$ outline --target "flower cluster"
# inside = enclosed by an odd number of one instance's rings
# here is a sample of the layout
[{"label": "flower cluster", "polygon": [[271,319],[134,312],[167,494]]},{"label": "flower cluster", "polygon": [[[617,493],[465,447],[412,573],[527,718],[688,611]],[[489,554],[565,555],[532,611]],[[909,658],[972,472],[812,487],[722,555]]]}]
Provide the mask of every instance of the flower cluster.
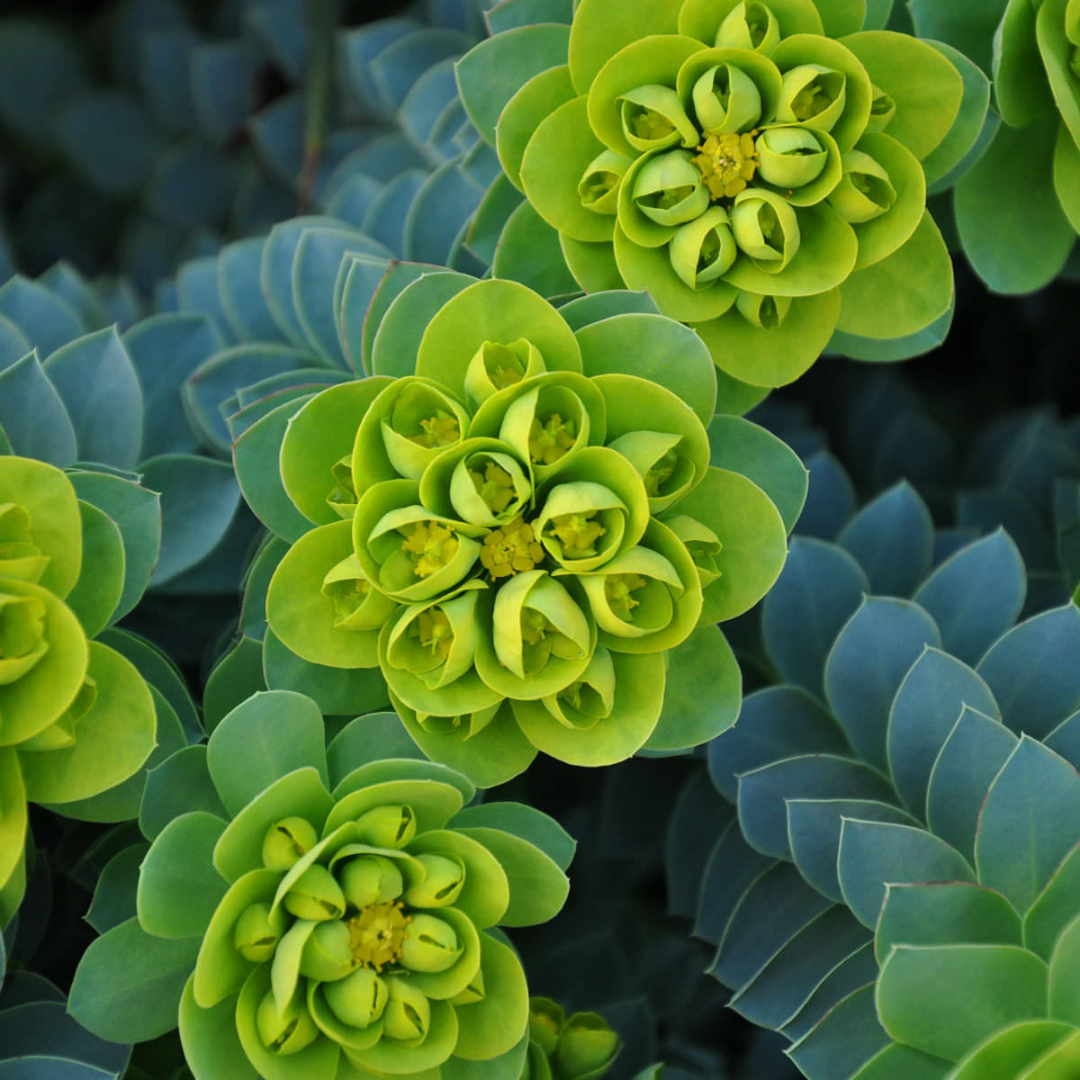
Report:
[{"label": "flower cluster", "polygon": [[[501,742],[529,748],[509,775],[525,767],[536,748],[573,763],[596,765],[625,759],[645,744],[658,724],[664,701],[666,654],[686,642],[703,616],[705,590],[721,580],[727,514],[738,504],[759,545],[750,558],[769,563],[769,582],[782,564],[785,529],[770,499],[747,479],[709,467],[709,439],[701,419],[677,394],[654,382],[616,371],[587,378],[576,338],[555,309],[521,286],[495,281],[471,285],[443,307],[428,328],[414,377],[371,379],[325,390],[293,417],[281,450],[282,479],[301,509],[322,494],[345,520],[322,525],[300,538],[280,563],[268,590],[269,627],[293,652],[313,663],[342,667],[379,666],[408,729],[429,756],[471,769],[499,754]],[[504,302],[523,305],[513,340],[492,340],[475,328],[455,334],[474,312]],[[339,425],[333,436],[352,451],[322,472],[312,447],[330,441],[329,422]]]},{"label": "flower cluster", "polygon": [[[201,778],[218,812],[192,810],[178,814],[157,833],[140,867],[135,918],[111,928],[88,950],[73,985],[72,1011],[103,1038],[144,1039],[178,1026],[188,1064],[198,1080],[253,1075],[304,1080],[352,1076],[427,1077],[450,1060],[492,1063],[516,1076],[528,1049],[529,995],[521,963],[495,926],[545,922],[562,907],[570,885],[563,871],[574,845],[551,820],[524,806],[496,803],[461,811],[476,789],[459,773],[421,760],[383,757],[365,761],[357,749],[378,739],[378,730],[360,717],[328,753],[321,746],[322,717],[309,698],[274,691],[249,698],[216,727],[202,760]],[[133,998],[114,1008],[102,1006],[112,987],[132,978],[128,961],[133,952],[149,956],[175,945],[177,1002],[143,1016]],[[234,750],[285,723],[296,739],[290,748],[279,744],[270,770],[242,765]],[[541,835],[536,844],[499,826],[516,811],[516,820]],[[553,839],[561,854],[559,864],[539,845]]]},{"label": "flower cluster", "polygon": [[113,564],[106,559],[84,561],[84,519],[93,529],[106,515],[79,500],[69,478],[54,466],[27,458],[0,455],[0,924],[9,921],[22,896],[25,883],[24,849],[27,832],[27,800],[52,804],[71,804],[112,788],[135,773],[154,748],[156,721],[150,690],[133,666],[116,651],[89,639],[84,623],[94,632],[101,628],[100,605],[90,590],[103,592],[109,615],[120,594],[109,596]]},{"label": "flower cluster", "polygon": [[[953,289],[947,254],[926,211],[926,176],[922,162],[945,138],[957,118],[963,93],[961,76],[944,54],[909,36],[874,30],[831,36],[824,24],[858,30],[858,23],[807,1],[778,3],[759,0],[687,1],[629,8],[615,0],[585,0],[576,7],[567,50],[569,80],[537,75],[506,102],[495,130],[504,167],[545,221],[558,230],[569,269],[585,289],[648,288],[667,316],[698,325],[719,366],[740,380],[764,387],[791,382],[815,360],[836,329],[874,339],[904,337],[930,324],[947,310]],[[500,57],[482,45],[460,66],[459,80],[466,105],[482,112],[484,65]],[[891,260],[892,280],[918,271],[927,284],[916,301],[900,303],[867,286]]]}]

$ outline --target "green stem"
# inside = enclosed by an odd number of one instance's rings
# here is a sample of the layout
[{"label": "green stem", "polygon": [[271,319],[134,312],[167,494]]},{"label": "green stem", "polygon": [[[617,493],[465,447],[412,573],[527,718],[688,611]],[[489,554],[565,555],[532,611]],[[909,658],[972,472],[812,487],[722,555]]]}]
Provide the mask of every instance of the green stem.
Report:
[{"label": "green stem", "polygon": [[310,208],[319,166],[324,155],[331,101],[334,52],[334,36],[339,20],[341,0],[307,0],[307,15],[309,46],[306,68],[307,81],[305,111],[304,162],[301,176],[298,212],[302,214]]}]

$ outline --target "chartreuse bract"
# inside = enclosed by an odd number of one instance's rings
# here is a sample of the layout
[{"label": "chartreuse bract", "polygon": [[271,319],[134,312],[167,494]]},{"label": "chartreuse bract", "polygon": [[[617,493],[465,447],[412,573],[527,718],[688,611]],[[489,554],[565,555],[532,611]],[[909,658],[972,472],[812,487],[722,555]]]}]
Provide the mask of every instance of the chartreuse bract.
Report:
[{"label": "chartreuse bract", "polygon": [[384,755],[387,716],[360,717],[325,748],[323,717],[311,700],[290,692],[268,692],[249,698],[221,721],[205,747],[189,747],[166,761],[144,799],[139,822],[151,843],[139,870],[132,917],[117,923],[88,949],[74,978],[70,1009],[80,1022],[105,1039],[143,1042],[178,1027],[188,1065],[197,1080],[254,1078],[312,1080],[380,1076],[466,1078],[484,1069],[515,1078],[524,1067],[529,1043],[529,993],[520,961],[497,927],[531,925],[554,917],[566,900],[573,842],[552,819],[521,804],[493,803],[464,808],[476,790],[464,776],[440,764]]},{"label": "chartreuse bract", "polygon": [[662,316],[626,311],[636,298],[624,292],[559,310],[519,283],[434,274],[414,282],[396,299],[375,333],[374,367],[394,372],[322,390],[270,431],[254,470],[281,469],[278,501],[262,498],[254,508],[295,539],[269,581],[265,608],[272,636],[300,660],[327,669],[379,669],[408,732],[429,757],[453,765],[487,787],[525,770],[538,750],[578,765],[602,765],[625,759],[640,749],[672,750],[697,745],[734,721],[741,694],[735,659],[715,623],[750,608],[776,579],[786,554],[785,524],[771,498],[739,468],[754,472],[753,442],[732,442],[726,468],[711,467],[708,422],[715,398],[714,367],[694,333]]},{"label": "chartreuse bract", "polygon": [[521,1074],[522,1080],[598,1080],[609,1073],[622,1047],[622,1039],[610,1027],[603,1017],[594,1012],[577,1012],[568,1017],[562,1005],[548,998],[534,997],[530,1002],[530,1046],[526,1069]]},{"label": "chartreuse bract", "polygon": [[982,158],[955,188],[956,221],[962,247],[976,272],[996,293],[1027,293],[1045,286],[1061,272],[1080,232],[1080,17],[1080,6],[1073,0],[996,0],[986,5],[966,3],[950,5],[948,12],[931,0],[913,0],[912,9],[918,33],[950,42],[992,74],[996,109],[1002,121]]},{"label": "chartreuse bract", "polygon": [[953,292],[951,265],[940,234],[926,210],[926,183],[947,173],[976,138],[989,101],[985,77],[964,110],[965,86],[951,48],[939,49],[908,35],[864,28],[864,6],[819,0],[683,0],[627,5],[614,0],[581,0],[570,26],[548,24],[512,29],[480,44],[457,67],[462,100],[483,136],[496,145],[508,180],[524,192],[532,212],[557,230],[568,268],[586,291],[619,287],[649,290],[667,316],[695,325],[723,372],[764,392],[799,377],[839,331],[834,347],[883,360],[916,353],[919,333],[947,315]]},{"label": "chartreuse bract", "polygon": [[[90,820],[120,820],[94,799],[135,775],[154,749],[157,728],[154,696],[135,666],[115,649],[93,639],[119,616],[126,581],[124,541],[117,522],[91,500],[103,490],[89,471],[70,476],[46,462],[8,455],[0,457],[0,922],[7,924],[21,900],[26,883],[27,801],[46,804],[61,813]],[[109,477],[103,477],[108,505]]]},{"label": "chartreuse bract", "polygon": [[[901,484],[853,518],[835,545],[807,538],[795,541],[785,572],[764,605],[763,629],[770,660],[785,681],[748,697],[738,726],[710,746],[710,774],[717,789],[734,804],[709,857],[700,894],[697,934],[719,945],[712,974],[736,991],[731,1005],[751,1021],[780,1031],[794,1043],[789,1053],[808,1077],[1020,1076],[1020,1071],[950,1072],[993,1028],[1030,1015],[1031,997],[1020,982],[1014,1004],[995,982],[1013,960],[989,957],[986,977],[975,975],[981,958],[944,950],[938,974],[924,966],[896,1002],[889,976],[913,959],[882,944],[886,892],[900,910],[900,939],[918,945],[998,943],[994,912],[1010,908],[1017,925],[1078,839],[1068,811],[1034,812],[1031,803],[1040,784],[1060,808],[1077,775],[1056,753],[1073,760],[1080,682],[1071,658],[1080,644],[1080,609],[1068,604],[1015,623],[1025,599],[1024,569],[1016,548],[1002,530],[959,548],[947,532],[935,540],[926,508]],[[938,907],[902,907],[919,901],[907,883],[941,881]],[[872,1061],[890,1042],[881,1027],[920,1052],[893,1050]],[[1009,899],[988,897],[972,883],[993,887]]]}]

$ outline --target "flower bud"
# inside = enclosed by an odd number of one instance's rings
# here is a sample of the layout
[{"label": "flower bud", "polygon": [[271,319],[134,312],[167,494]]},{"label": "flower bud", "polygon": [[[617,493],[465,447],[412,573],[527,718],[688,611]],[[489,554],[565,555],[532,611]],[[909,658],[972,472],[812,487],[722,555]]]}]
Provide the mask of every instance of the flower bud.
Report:
[{"label": "flower bud", "polygon": [[798,250],[800,239],[799,225],[795,211],[783,198],[763,189],[748,189],[737,196],[731,214],[733,236],[740,249],[757,261],[767,264],[765,268],[772,272],[778,272],[788,264]]},{"label": "flower bud", "polygon": [[33,596],[23,597],[0,593],[0,686],[15,682],[35,666],[48,650],[49,646],[45,638],[45,622],[46,608],[41,600]]},{"label": "flower bud", "polygon": [[679,150],[661,154],[644,163],[634,179],[632,197],[639,210],[650,219],[662,225],[678,225],[696,218],[709,207],[710,195],[703,183],[701,173],[694,167],[690,152]]},{"label": "flower bud", "polygon": [[427,1035],[430,1025],[430,1004],[426,996],[421,990],[404,978],[393,978],[388,980],[389,999],[383,1014],[384,1035],[389,1038],[401,1041],[423,1039]]},{"label": "flower bud", "polygon": [[417,857],[424,867],[426,874],[423,881],[406,892],[404,898],[406,904],[412,907],[433,908],[447,906],[454,903],[461,891],[465,878],[465,866],[457,856],[429,853],[421,853]]},{"label": "flower bud", "polygon": [[360,967],[343,979],[323,986],[323,991],[328,1005],[339,1020],[352,1027],[363,1029],[383,1017],[389,996],[386,983],[369,967]]},{"label": "flower bud", "polygon": [[346,860],[338,869],[338,879],[345,897],[349,904],[362,908],[378,903],[385,903],[399,897],[404,887],[402,874],[392,859],[376,855],[362,855]]},{"label": "flower bud", "polygon": [[749,0],[735,5],[720,25],[715,42],[716,47],[733,47],[754,50],[767,55],[776,47],[781,37],[779,23],[770,8],[764,3]]},{"label": "flower bud", "polygon": [[758,174],[768,183],[780,188],[789,190],[805,186],[822,174],[828,160],[828,154],[812,130],[805,127],[793,126],[766,129],[758,138],[755,145],[760,158]]},{"label": "flower bud", "polygon": [[[473,356],[466,370],[464,385],[466,396],[475,407],[499,391],[545,371],[543,357],[535,345],[523,338],[509,343],[484,341]],[[597,176],[595,183],[601,188],[605,187],[607,172]],[[585,201],[586,174],[578,188],[585,206]],[[630,163],[615,153],[615,157],[626,162],[623,171]],[[620,173],[613,178],[616,189]],[[602,212],[615,213],[615,208]]]},{"label": "flower bud", "polygon": [[737,258],[738,249],[731,231],[729,214],[722,206],[713,206],[696,219],[679,227],[669,243],[669,256],[673,267],[680,278],[691,288],[698,288],[712,283],[729,270]]},{"label": "flower bud", "polygon": [[[697,520],[687,515],[676,515],[666,519],[665,523],[683,543],[697,567],[702,586],[710,584],[721,576],[720,563],[722,544],[715,532]],[[791,302],[789,298],[773,298],[760,297],[762,301],[768,299]]]},{"label": "flower bud", "polygon": [[578,185],[578,191],[582,206],[597,213],[614,215],[617,211],[619,185],[631,163],[629,159],[609,148],[596,157],[587,167]]},{"label": "flower bud", "polygon": [[675,90],[659,84],[648,84],[627,91],[619,98],[623,135],[634,149],[641,151],[671,146],[681,141],[684,146],[692,146],[697,140],[697,130],[687,115]]},{"label": "flower bud", "polygon": [[892,97],[877,87],[873,85],[870,115],[865,130],[867,132],[880,132],[884,131],[895,115],[897,109],[895,101]]},{"label": "flower bud", "polygon": [[830,131],[843,113],[846,102],[846,77],[844,73],[816,64],[803,64],[784,73],[781,94],[776,113],[776,120],[783,123],[802,123],[821,130]]},{"label": "flower bud", "polygon": [[255,963],[261,963],[271,958],[283,931],[282,918],[271,918],[271,905],[265,902],[259,902],[251,905],[245,909],[235,924],[233,938],[234,947],[246,959]]},{"label": "flower bud", "polygon": [[886,169],[868,154],[857,150],[853,150],[843,156],[843,178],[827,199],[831,207],[845,220],[853,224],[864,223],[885,214],[896,201],[897,196]]},{"label": "flower bud", "polygon": [[318,923],[305,943],[301,957],[299,970],[301,975],[320,982],[329,982],[342,979],[354,970],[356,965],[351,949],[351,936],[345,923],[337,919]]},{"label": "flower bud", "polygon": [[562,1006],[550,999],[534,995],[530,1000],[529,1033],[530,1040],[538,1044],[546,1057],[550,1058],[554,1054],[559,1041],[559,1036],[565,1021],[565,1012]]},{"label": "flower bud", "polygon": [[569,1080],[592,1074],[596,1070],[610,1065],[621,1047],[621,1040],[600,1016],[594,1013],[579,1013],[570,1017],[563,1028],[554,1057],[561,1076]]},{"label": "flower bud", "polygon": [[304,1005],[296,998],[288,1004],[283,1012],[278,1012],[272,991],[268,991],[260,1003],[256,1012],[256,1028],[260,1039],[265,1047],[273,1053],[284,1056],[298,1052],[312,1043],[319,1036],[319,1031]]},{"label": "flower bud", "polygon": [[0,576],[37,584],[49,563],[49,556],[43,554],[33,540],[30,515],[23,506],[13,503],[0,504]]},{"label": "flower bud", "polygon": [[748,74],[734,64],[724,63],[708,69],[696,81],[692,91],[694,106],[700,124],[705,132],[719,134],[740,132],[755,127],[761,118],[761,97],[757,86]]},{"label": "flower bud", "polygon": [[340,919],[345,910],[345,899],[341,889],[329,870],[318,864],[313,864],[304,871],[284,896],[283,903],[286,909],[298,918],[315,921],[325,921],[331,919]]},{"label": "flower bud", "polygon": [[453,928],[443,920],[428,914],[418,913],[413,915],[402,947],[402,963],[410,970],[427,973],[443,972],[453,966],[462,954],[463,949]]},{"label": "flower bud", "polygon": [[357,496],[352,473],[352,457],[351,452],[333,464],[330,471],[333,484],[326,497],[326,504],[343,519],[351,518],[357,502]]},{"label": "flower bud", "polygon": [[782,324],[791,307],[792,298],[785,296],[773,296],[740,291],[736,299],[736,309],[750,324],[760,329],[772,329]]},{"label": "flower bud", "polygon": [[355,630],[379,630],[396,608],[395,603],[370,584],[355,554],[350,554],[330,569],[324,577],[321,591],[334,605],[334,627]]},{"label": "flower bud", "polygon": [[377,847],[397,849],[402,848],[412,840],[416,832],[416,819],[411,807],[401,804],[378,807],[366,812],[357,819],[356,823],[359,829],[361,841]]},{"label": "flower bud", "polygon": [[463,990],[449,1000],[454,1006],[472,1004],[485,999],[485,989],[482,968],[478,968],[474,976]]},{"label": "flower bud", "polygon": [[265,867],[272,870],[287,871],[314,846],[318,839],[316,829],[303,817],[291,816],[276,822],[266,833],[262,849],[262,858]]}]

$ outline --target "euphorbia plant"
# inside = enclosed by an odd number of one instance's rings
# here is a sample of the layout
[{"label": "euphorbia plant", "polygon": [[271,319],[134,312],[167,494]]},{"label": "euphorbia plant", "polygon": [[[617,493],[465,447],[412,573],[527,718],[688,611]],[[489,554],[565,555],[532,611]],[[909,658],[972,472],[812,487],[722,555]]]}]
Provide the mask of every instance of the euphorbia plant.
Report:
[{"label": "euphorbia plant", "polygon": [[499,35],[472,51],[457,68],[462,97],[481,133],[496,143],[506,174],[559,236],[568,267],[584,289],[647,288],[667,315],[696,326],[722,371],[762,389],[792,381],[811,365],[836,331],[877,341],[912,336],[945,314],[952,297],[952,274],[944,244],[926,209],[927,174],[942,176],[966,150],[978,129],[952,132],[964,93],[960,73],[943,52],[907,35],[861,28],[864,16],[836,3],[680,0],[627,6],[615,0],[581,0],[568,32],[556,41],[552,26],[529,27]]},{"label": "euphorbia plant", "polygon": [[[711,696],[718,730],[733,720],[739,681],[716,621],[746,610],[772,584],[785,556],[785,525],[769,497],[745,475],[712,467],[706,426],[716,387],[706,353],[686,330],[656,316],[627,316],[642,333],[636,354],[607,348],[624,347],[617,317],[572,330],[566,318],[532,291],[508,281],[470,283],[429,317],[414,359],[398,356],[416,374],[372,378],[324,390],[292,415],[280,449],[281,482],[296,508],[319,526],[300,536],[278,565],[267,594],[268,626],[286,647],[309,663],[344,669],[379,668],[409,733],[432,759],[451,763],[485,785],[500,782],[524,769],[538,749],[575,764],[598,765],[623,760],[643,746],[670,750],[703,741],[698,717],[664,709],[668,660]],[[671,332],[688,346],[680,369],[661,371],[654,349]],[[414,283],[422,305],[437,279]],[[381,331],[402,327],[392,308]]]},{"label": "euphorbia plant", "polygon": [[0,922],[7,924],[21,900],[26,880],[27,800],[52,805],[81,818],[87,808],[75,805],[118,785],[138,771],[155,746],[155,705],[149,688],[131,662],[110,647],[88,639],[106,627],[119,601],[124,583],[124,552],[118,525],[100,509],[79,499],[68,475],[50,464],[22,457],[0,456]]},{"label": "euphorbia plant", "polygon": [[[492,803],[463,810],[475,790],[465,777],[441,765],[379,754],[380,718],[359,718],[324,750],[322,716],[309,698],[273,691],[247,700],[222,721],[204,747],[179,752],[161,768],[187,778],[185,790],[157,788],[144,801],[141,822],[154,838],[139,870],[135,916],[113,927],[89,948],[74,981],[70,1009],[85,1026],[107,1038],[140,1042],[178,1026],[189,1066],[198,1079],[256,1077],[313,1080],[370,1076],[467,1076],[474,1066],[519,1074],[528,1050],[529,996],[521,962],[496,927],[529,925],[552,918],[565,902],[573,843],[551,819],[523,805]],[[157,796],[179,813],[169,818]],[[258,745],[267,753],[254,758],[246,752]]]}]

